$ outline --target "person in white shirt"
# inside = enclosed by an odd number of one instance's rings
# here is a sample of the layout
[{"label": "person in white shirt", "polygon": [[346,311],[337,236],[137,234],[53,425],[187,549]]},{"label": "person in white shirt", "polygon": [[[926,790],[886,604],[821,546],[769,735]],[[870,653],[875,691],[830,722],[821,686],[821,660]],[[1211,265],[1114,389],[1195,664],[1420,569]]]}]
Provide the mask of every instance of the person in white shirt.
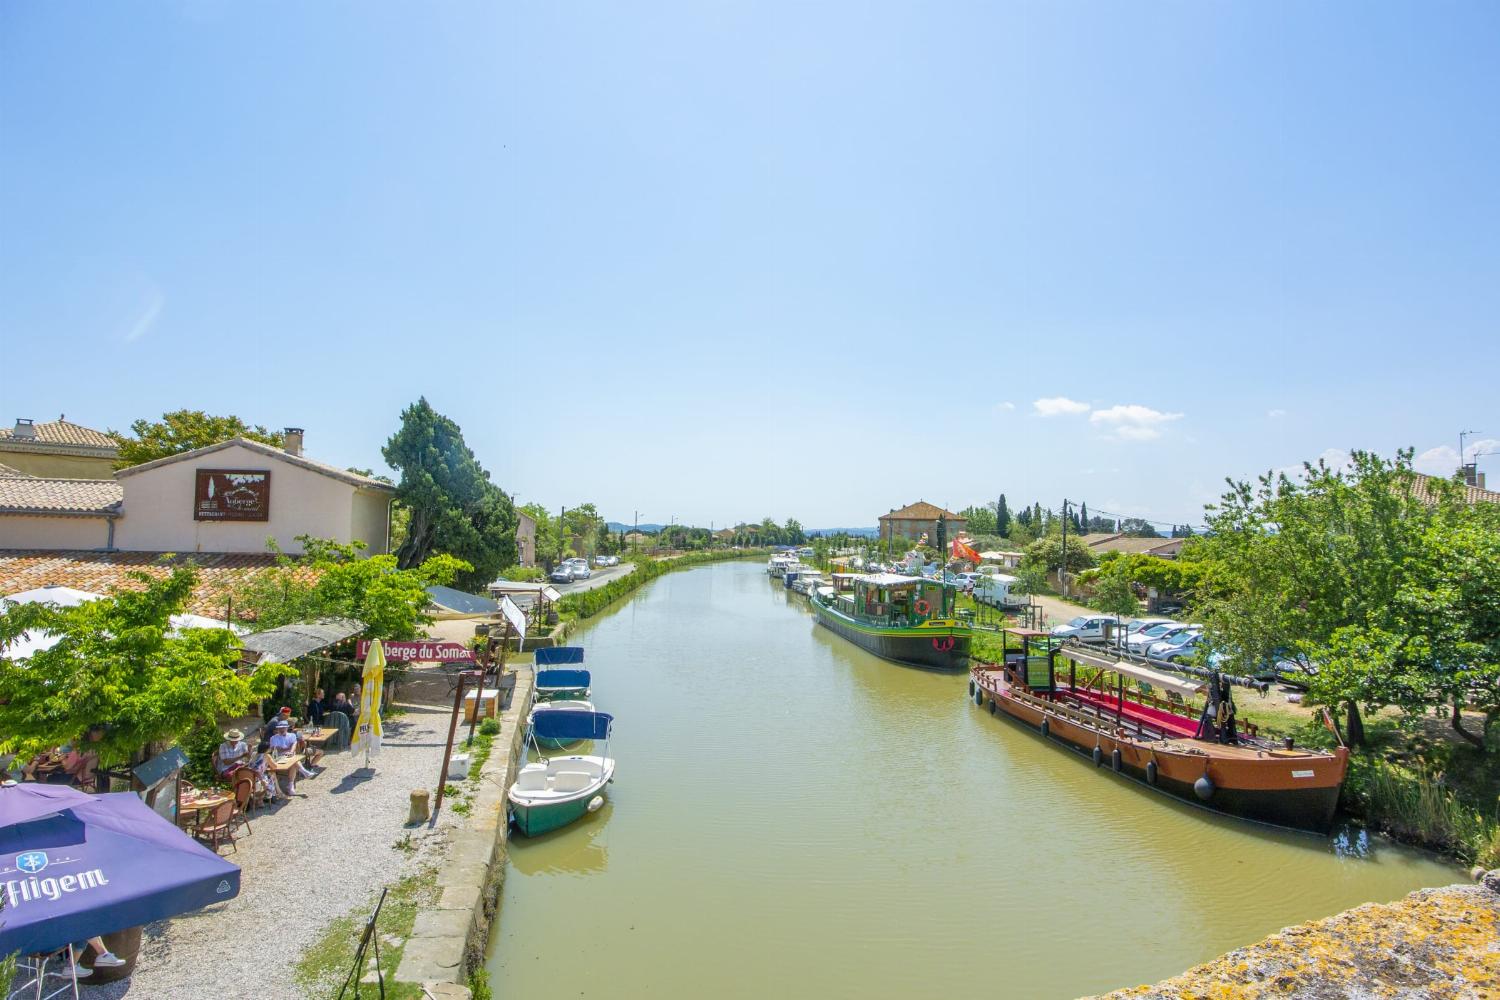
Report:
[{"label": "person in white shirt", "polygon": [[[285,720],[274,722],[273,733],[269,741],[269,751],[273,759],[285,758],[295,754],[298,741],[296,735],[291,732],[290,723]],[[287,773],[287,795],[294,795],[298,772],[303,771],[299,764],[298,769]]]}]

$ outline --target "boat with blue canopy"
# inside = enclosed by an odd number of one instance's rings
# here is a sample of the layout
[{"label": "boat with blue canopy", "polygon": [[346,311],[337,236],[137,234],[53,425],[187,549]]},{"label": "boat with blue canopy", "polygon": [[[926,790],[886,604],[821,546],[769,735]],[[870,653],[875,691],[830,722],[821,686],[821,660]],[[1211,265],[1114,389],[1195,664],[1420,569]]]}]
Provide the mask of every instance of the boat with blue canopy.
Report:
[{"label": "boat with blue canopy", "polygon": [[[557,712],[580,712],[595,713],[595,706],[591,701],[578,699],[555,699],[537,703],[528,717],[528,724],[533,725],[538,717]],[[534,740],[541,749],[561,749],[578,742],[582,737],[538,737]]]},{"label": "boat with blue canopy", "polygon": [[530,738],[540,754],[541,740],[573,742],[586,739],[605,742],[603,754],[543,757],[522,767],[507,794],[513,823],[524,836],[536,836],[561,828],[602,807],[607,784],[614,778],[615,761],[607,755],[613,719],[608,713],[577,711],[537,711],[530,726]]},{"label": "boat with blue canopy", "polygon": [[587,699],[591,693],[591,676],[589,670],[577,669],[549,669],[537,671],[535,685],[536,699],[540,702],[546,702],[558,699]]}]

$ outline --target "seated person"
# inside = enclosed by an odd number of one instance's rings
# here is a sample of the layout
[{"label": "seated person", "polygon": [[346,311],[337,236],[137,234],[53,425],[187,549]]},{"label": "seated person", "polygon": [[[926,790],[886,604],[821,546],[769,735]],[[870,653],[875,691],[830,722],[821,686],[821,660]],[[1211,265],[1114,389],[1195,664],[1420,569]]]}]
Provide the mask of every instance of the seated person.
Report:
[{"label": "seated person", "polygon": [[[273,726],[273,734],[269,739],[269,750],[274,761],[296,755],[298,738],[291,730],[289,721],[277,721]],[[296,779],[298,775],[309,776],[313,773],[299,762],[295,771],[288,772],[288,794],[295,794]]]},{"label": "seated person", "polygon": [[270,781],[264,749],[253,755],[244,740],[244,733],[238,729],[230,729],[224,733],[225,740],[219,747],[216,768],[217,777],[224,779],[236,769],[243,767],[252,771],[269,800],[273,801],[279,797],[279,792],[274,782]]},{"label": "seated person", "polygon": [[305,709],[306,718],[314,727],[321,727],[327,710],[324,692],[323,688],[316,688],[313,696],[308,702]]},{"label": "seated person", "polygon": [[353,706],[352,706],[343,692],[340,692],[335,695],[334,701],[327,711],[344,713],[348,717],[352,723],[357,714]]},{"label": "seated person", "polygon": [[[92,976],[96,969],[113,968],[121,967],[127,964],[125,960],[119,958],[109,951],[101,937],[96,936],[88,939],[87,944],[77,954],[77,958],[71,972],[77,979],[84,979]],[[92,950],[98,954],[91,967],[86,968],[81,964],[88,950]]]}]

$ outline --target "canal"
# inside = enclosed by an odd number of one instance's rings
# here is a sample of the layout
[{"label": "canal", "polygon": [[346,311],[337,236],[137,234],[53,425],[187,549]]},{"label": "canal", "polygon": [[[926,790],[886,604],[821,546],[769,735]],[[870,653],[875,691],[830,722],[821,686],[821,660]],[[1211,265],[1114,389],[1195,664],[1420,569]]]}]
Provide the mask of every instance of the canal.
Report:
[{"label": "canal", "polygon": [[1456,870],[1385,841],[1283,834],[1212,816],[1118,779],[967,700],[965,677],[918,671],[878,660],[816,625],[804,599],[768,580],[762,564],[722,563],[664,576],[582,632],[597,706],[614,714],[618,772],[607,806],[578,824],[538,840],[513,839],[489,964],[496,996],[617,998],[997,996],[1062,999],[1163,978],[1287,925],[1459,878]]}]

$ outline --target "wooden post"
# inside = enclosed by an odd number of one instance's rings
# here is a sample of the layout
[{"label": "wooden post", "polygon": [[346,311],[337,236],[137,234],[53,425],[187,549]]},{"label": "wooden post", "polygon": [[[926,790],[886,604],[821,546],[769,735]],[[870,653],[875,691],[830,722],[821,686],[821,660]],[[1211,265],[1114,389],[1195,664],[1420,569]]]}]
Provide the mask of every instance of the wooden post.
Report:
[{"label": "wooden post", "polygon": [[[473,671],[460,671],[458,685],[440,774],[433,809],[434,817],[441,808],[456,730],[465,692],[466,684]],[[479,672],[482,693],[483,670]]]}]

